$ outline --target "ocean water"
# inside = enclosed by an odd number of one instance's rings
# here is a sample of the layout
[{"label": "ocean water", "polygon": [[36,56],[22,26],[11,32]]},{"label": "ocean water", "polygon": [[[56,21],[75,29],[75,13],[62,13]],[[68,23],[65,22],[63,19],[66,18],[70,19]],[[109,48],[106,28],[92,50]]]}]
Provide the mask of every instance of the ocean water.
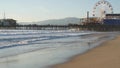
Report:
[{"label": "ocean water", "polygon": [[[62,30],[51,31],[45,30],[0,30],[0,68],[48,68],[49,66],[65,62],[70,58],[73,56],[84,53],[85,52],[97,46],[101,43],[105,41],[106,40],[111,39],[113,38],[115,34],[111,33],[104,33],[96,32],[80,31]],[[102,36],[95,36],[92,34],[105,34],[105,35],[101,37]],[[91,36],[92,35],[94,36]]]}]

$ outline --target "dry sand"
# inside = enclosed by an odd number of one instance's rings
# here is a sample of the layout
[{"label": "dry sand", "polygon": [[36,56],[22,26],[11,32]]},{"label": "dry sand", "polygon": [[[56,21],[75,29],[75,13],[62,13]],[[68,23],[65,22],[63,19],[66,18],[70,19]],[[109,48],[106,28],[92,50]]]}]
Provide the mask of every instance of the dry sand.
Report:
[{"label": "dry sand", "polygon": [[57,65],[54,66],[54,68],[120,68],[120,36],[115,39],[108,41],[104,43],[100,46],[99,47],[95,48],[88,52],[82,55],[80,55],[76,57],[69,61],[69,62]]}]

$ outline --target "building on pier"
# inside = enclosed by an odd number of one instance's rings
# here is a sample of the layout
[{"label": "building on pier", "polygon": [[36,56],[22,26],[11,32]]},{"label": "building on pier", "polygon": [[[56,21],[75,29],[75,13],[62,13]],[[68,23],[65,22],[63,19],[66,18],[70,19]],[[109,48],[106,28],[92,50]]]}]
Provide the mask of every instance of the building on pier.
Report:
[{"label": "building on pier", "polygon": [[105,25],[120,25],[120,14],[106,14],[106,17],[103,21]]},{"label": "building on pier", "polygon": [[17,25],[16,20],[12,19],[0,19],[0,26],[3,27],[9,27],[9,26],[13,27]]}]

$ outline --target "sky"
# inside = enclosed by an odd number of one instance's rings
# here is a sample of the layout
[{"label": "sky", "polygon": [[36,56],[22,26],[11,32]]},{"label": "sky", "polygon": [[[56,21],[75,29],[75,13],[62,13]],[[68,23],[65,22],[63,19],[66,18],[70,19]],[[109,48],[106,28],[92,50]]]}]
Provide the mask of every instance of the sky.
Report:
[{"label": "sky", "polygon": [[[59,19],[69,17],[76,17],[81,18],[86,17],[86,12],[89,11],[91,15],[92,14],[93,8],[96,2],[100,1],[98,0],[0,0],[0,19],[3,18],[4,14],[5,11],[6,18],[11,18],[17,20],[19,22],[33,22],[46,20],[51,19]],[[106,0],[108,1],[112,4],[115,13],[120,13],[120,0]]]}]

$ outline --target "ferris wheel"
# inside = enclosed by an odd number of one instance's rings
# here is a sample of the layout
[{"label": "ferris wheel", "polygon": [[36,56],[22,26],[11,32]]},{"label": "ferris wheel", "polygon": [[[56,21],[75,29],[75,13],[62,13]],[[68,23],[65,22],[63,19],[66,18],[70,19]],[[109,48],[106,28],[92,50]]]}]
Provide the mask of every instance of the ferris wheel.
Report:
[{"label": "ferris wheel", "polygon": [[106,14],[112,14],[113,12],[113,8],[111,4],[107,1],[103,0],[99,1],[95,4],[95,5],[93,9],[93,16],[99,18],[100,19],[104,19]]}]

